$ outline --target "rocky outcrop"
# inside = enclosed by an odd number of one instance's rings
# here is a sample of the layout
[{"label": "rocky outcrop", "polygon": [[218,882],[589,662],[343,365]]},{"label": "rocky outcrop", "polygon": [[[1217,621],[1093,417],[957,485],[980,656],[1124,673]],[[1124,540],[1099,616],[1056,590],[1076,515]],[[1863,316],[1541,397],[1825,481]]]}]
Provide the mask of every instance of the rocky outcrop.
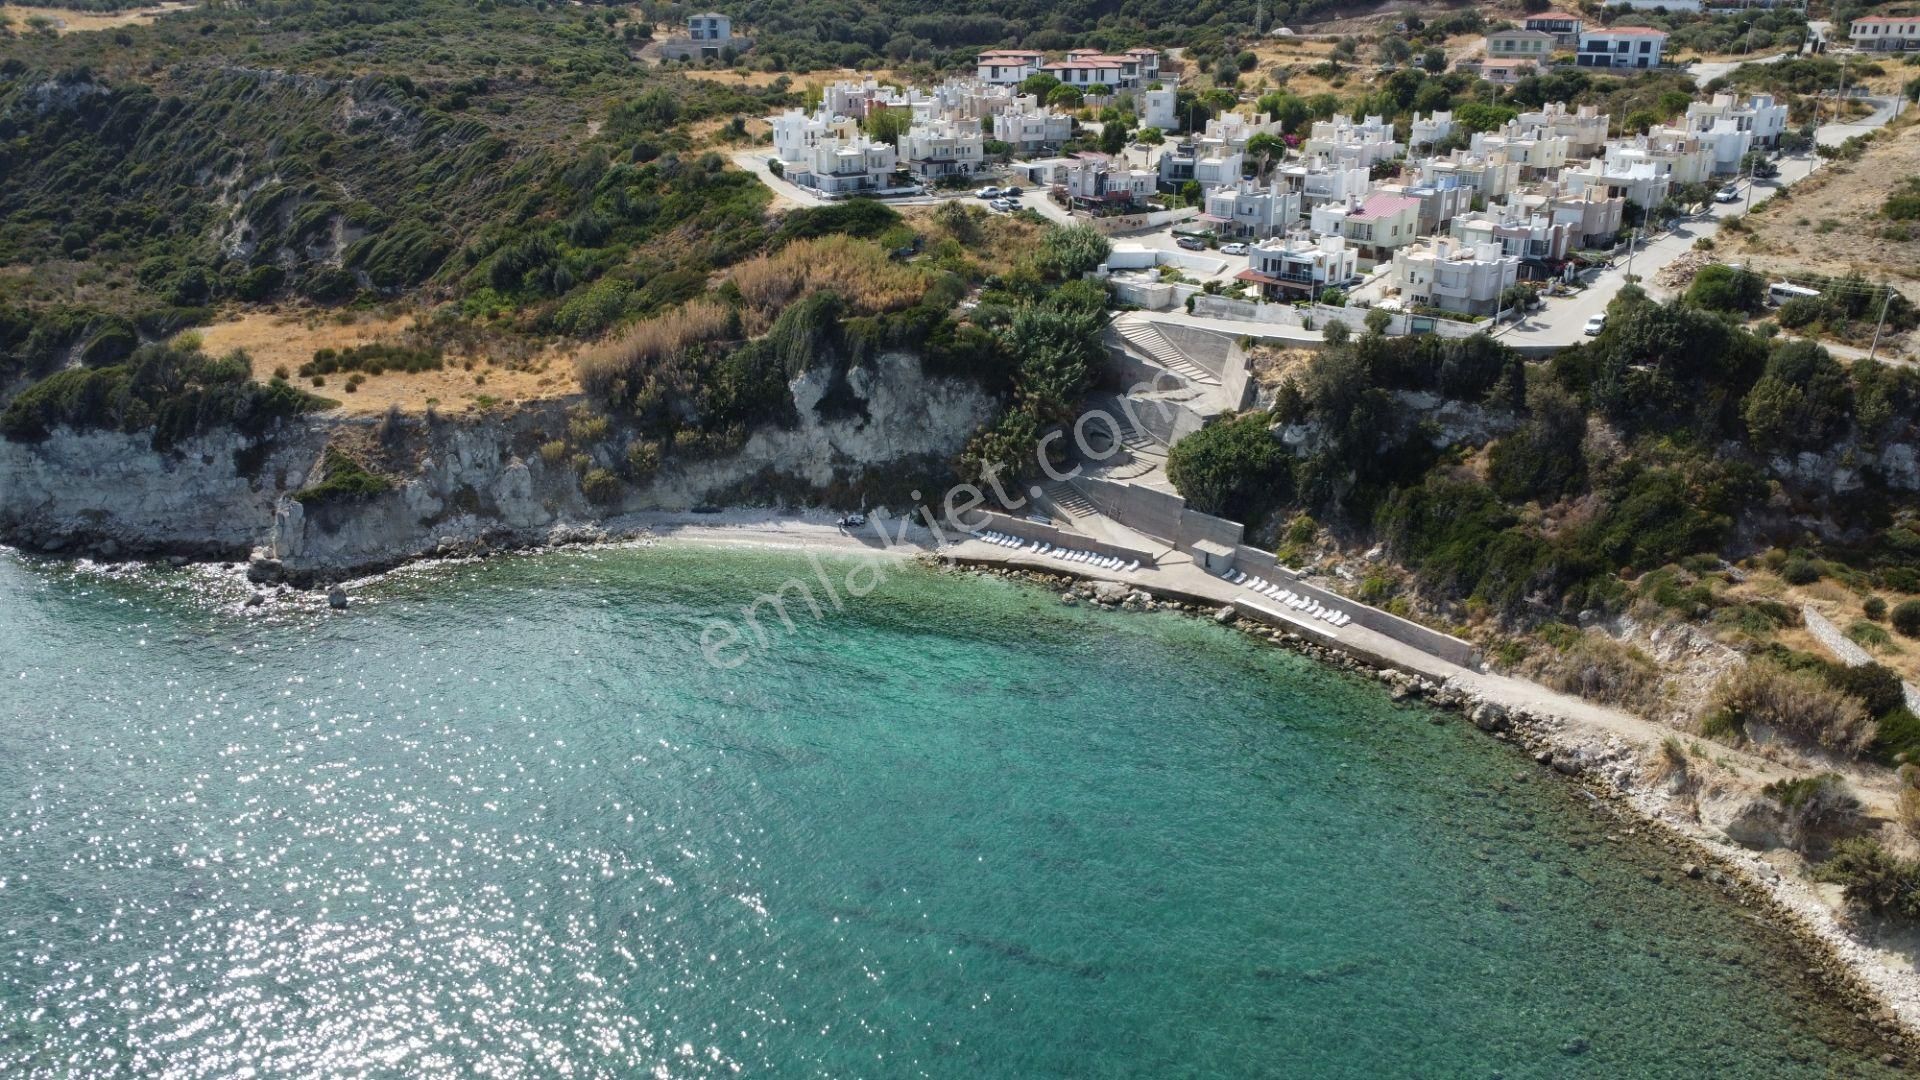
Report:
[{"label": "rocky outcrop", "polygon": [[[288,424],[258,440],[224,432],[189,441],[170,452],[155,451],[144,435],[61,431],[38,443],[0,442],[0,541],[46,551],[88,552],[114,557],[166,554],[253,559],[249,574],[258,582],[327,580],[451,548],[542,543],[647,510],[680,510],[737,499],[742,490],[772,490],[793,501],[823,501],[885,470],[922,471],[929,486],[943,479],[944,464],[994,412],[995,401],[971,383],[925,377],[915,355],[890,352],[845,373],[845,394],[830,371],[811,372],[791,385],[799,419],[791,426],[758,429],[737,451],[717,457],[671,457],[643,484],[623,484],[613,497],[589,502],[571,461],[548,462],[537,449],[568,431],[567,402],[547,402],[477,419],[319,417]],[[390,490],[372,495],[304,503],[293,495],[318,477],[328,445],[355,447],[394,482]],[[570,448],[617,472],[627,438],[616,427],[600,446]]]}]

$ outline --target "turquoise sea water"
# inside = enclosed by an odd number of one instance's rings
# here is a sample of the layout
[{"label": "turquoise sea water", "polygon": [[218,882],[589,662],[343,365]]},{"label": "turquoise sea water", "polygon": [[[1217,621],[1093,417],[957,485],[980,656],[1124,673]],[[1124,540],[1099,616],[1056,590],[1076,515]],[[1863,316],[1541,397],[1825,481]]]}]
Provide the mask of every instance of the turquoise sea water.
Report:
[{"label": "turquoise sea water", "polygon": [[1788,945],[1579,794],[1457,722],[1434,726],[1375,687],[1193,619],[1069,610],[1044,592],[907,568],[728,671],[702,660],[701,627],[809,566],[791,555],[667,548],[555,554],[404,572],[366,589],[352,612],[235,609],[236,587],[196,572],[141,571],[124,580],[0,558],[0,1077],[167,1076],[1753,1076],[1876,1075],[1879,1045],[1817,993]]}]

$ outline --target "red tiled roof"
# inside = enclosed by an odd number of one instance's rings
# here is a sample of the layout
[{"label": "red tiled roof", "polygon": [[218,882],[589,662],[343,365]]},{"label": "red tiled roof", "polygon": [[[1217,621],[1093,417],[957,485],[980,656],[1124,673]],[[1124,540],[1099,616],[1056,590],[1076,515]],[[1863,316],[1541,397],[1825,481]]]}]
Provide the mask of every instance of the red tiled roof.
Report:
[{"label": "red tiled roof", "polygon": [[1581,16],[1564,12],[1551,11],[1527,16],[1525,20],[1529,22],[1538,21],[1581,21]]},{"label": "red tiled roof", "polygon": [[1375,218],[1389,216],[1410,209],[1418,213],[1420,205],[1418,200],[1401,196],[1375,194],[1366,199],[1354,217],[1359,218]]},{"label": "red tiled roof", "polygon": [[1123,61],[1111,60],[1109,61],[1056,61],[1042,65],[1042,70],[1068,70],[1089,69],[1102,70],[1123,68]]},{"label": "red tiled roof", "polygon": [[1876,15],[1852,19],[1852,25],[1869,24],[1881,24],[1898,25],[1920,23],[1920,16],[1907,16],[1903,17],[1881,16]]},{"label": "red tiled roof", "polygon": [[1586,30],[1584,34],[1592,36],[1622,35],[1629,36],[1648,36],[1664,38],[1668,36],[1664,31],[1646,27],[1613,27],[1609,28],[1598,28]]}]

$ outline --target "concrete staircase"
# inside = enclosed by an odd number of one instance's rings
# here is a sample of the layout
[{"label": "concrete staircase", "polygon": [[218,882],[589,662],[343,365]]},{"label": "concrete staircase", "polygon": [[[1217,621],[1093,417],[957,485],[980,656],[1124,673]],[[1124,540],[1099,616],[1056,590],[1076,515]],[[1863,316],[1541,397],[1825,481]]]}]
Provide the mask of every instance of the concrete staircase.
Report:
[{"label": "concrete staircase", "polygon": [[1113,320],[1114,329],[1131,348],[1189,384],[1212,387],[1220,385],[1220,378],[1175,345],[1152,320],[1134,312],[1126,312]]},{"label": "concrete staircase", "polygon": [[1100,511],[1087,497],[1069,483],[1056,481],[1047,484],[1043,490],[1043,497],[1058,522],[1070,525],[1081,520],[1100,516]]}]

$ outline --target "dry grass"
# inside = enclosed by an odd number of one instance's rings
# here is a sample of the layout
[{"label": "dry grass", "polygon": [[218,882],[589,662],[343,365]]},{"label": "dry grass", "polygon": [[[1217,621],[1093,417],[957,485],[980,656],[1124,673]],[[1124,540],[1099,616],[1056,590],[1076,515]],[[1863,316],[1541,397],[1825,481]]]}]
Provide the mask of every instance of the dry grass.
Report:
[{"label": "dry grass", "polygon": [[164,14],[191,10],[200,5],[194,3],[161,3],[148,8],[110,13],[94,13],[58,8],[47,8],[0,3],[0,12],[12,19],[16,32],[25,28],[29,18],[43,18],[49,20],[59,34],[98,31],[151,22]]},{"label": "dry grass", "polygon": [[1641,715],[1654,716],[1662,703],[1662,675],[1657,663],[1637,649],[1589,629],[1563,649],[1538,650],[1519,666],[1519,673],[1543,683],[1553,689],[1604,704],[1618,706]]},{"label": "dry grass", "polygon": [[[496,364],[483,355],[449,354],[443,370],[413,372],[391,371],[364,379],[351,394],[344,391],[345,375],[330,376],[321,388],[296,380],[304,388],[340,401],[340,411],[356,415],[378,414],[394,407],[414,414],[432,406],[445,410],[484,406],[490,401],[521,401],[570,395],[578,391],[567,364],[555,364],[556,353]],[[323,348],[342,350],[365,344],[425,344],[415,335],[415,315],[327,314],[297,311],[249,310],[195,331],[209,353],[221,355],[238,348],[249,354],[255,379],[266,380],[278,369],[294,372]]]},{"label": "dry grass", "polygon": [[1791,671],[1767,661],[1754,661],[1730,671],[1717,686],[1707,706],[1704,723],[1711,728],[1737,723],[1752,737],[1758,737],[1761,727],[1792,740],[1847,754],[1858,754],[1872,742],[1877,728],[1859,700],[1825,683],[1815,674]]},{"label": "dry grass", "polygon": [[698,299],[628,328],[610,341],[579,354],[576,367],[581,385],[597,395],[605,396],[616,381],[643,371],[697,343],[720,340],[729,333],[729,311],[725,305],[706,299]]},{"label": "dry grass", "polygon": [[1791,188],[1789,198],[1777,199],[1746,219],[1750,230],[1738,236],[1723,231],[1719,240],[1723,255],[1765,272],[1788,274],[1810,272],[1837,276],[1857,271],[1873,281],[1885,280],[1913,300],[1920,301],[1920,229],[1912,230],[1913,239],[1902,240],[1880,235],[1890,223],[1879,211],[1897,180],[1920,174],[1920,122],[1909,112],[1868,143],[1865,155],[1855,163],[1829,163]]},{"label": "dry grass", "polygon": [[728,276],[739,290],[748,310],[747,331],[754,334],[763,333],[784,306],[803,295],[826,288],[837,292],[847,301],[851,313],[863,315],[903,309],[919,301],[928,288],[928,276],[917,268],[893,261],[874,243],[844,236],[830,236],[793,242],[773,253],[756,257],[737,265]]}]

